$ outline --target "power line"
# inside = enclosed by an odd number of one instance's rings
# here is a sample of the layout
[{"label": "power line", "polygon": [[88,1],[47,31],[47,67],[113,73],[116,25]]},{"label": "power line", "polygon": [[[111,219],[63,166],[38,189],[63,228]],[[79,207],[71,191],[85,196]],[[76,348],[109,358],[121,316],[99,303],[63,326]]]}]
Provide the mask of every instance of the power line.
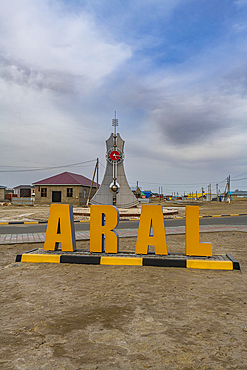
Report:
[{"label": "power line", "polygon": [[150,182],[140,181],[140,183],[148,184],[153,185],[158,185],[162,184],[162,186],[176,186],[174,185],[179,186],[195,185],[208,184],[206,183],[197,183],[189,184],[175,183],[171,183],[167,184],[159,182],[160,183],[156,183]]},{"label": "power line", "polygon": [[[30,167],[31,168],[26,167],[26,169],[8,170],[0,170],[0,172],[15,172],[13,173],[19,172],[23,172],[38,171],[52,169],[57,169],[62,168],[69,167],[86,164],[87,163],[94,162],[97,160],[95,159],[87,161],[75,163],[71,164],[58,166],[44,167],[38,167],[34,168]],[[10,166],[0,166],[1,167],[12,167]],[[18,165],[17,168],[19,167]]]},{"label": "power line", "polygon": [[219,185],[225,182],[226,180],[227,182],[227,178],[224,179],[224,180],[218,183]]},{"label": "power line", "polygon": [[245,175],[247,172],[246,170],[245,172],[238,175],[231,177],[234,179],[239,176]]},{"label": "power line", "polygon": [[[188,184],[174,183],[167,184],[159,182],[160,183],[154,183],[150,182],[140,181],[140,183],[148,184],[153,185],[171,186],[186,186],[201,185],[207,185],[208,183],[209,182],[201,183],[192,183]],[[215,181],[214,183],[216,183]]]},{"label": "power line", "polygon": [[247,177],[239,179],[232,179],[231,177],[231,181],[239,181],[247,179]]}]

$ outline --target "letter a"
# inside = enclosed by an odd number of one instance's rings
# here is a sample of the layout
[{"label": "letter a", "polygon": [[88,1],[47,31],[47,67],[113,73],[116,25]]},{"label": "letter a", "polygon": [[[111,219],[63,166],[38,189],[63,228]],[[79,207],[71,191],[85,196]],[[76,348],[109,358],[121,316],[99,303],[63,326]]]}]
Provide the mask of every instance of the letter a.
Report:
[{"label": "letter a", "polygon": [[100,252],[111,253],[118,253],[119,244],[119,240],[118,235],[113,229],[118,226],[119,216],[118,210],[116,207],[109,205],[91,205],[90,210],[90,252],[95,252],[102,253]]},{"label": "letter a", "polygon": [[57,250],[58,246],[58,243],[61,243],[61,247],[62,251],[75,251],[76,249],[75,235],[73,213],[73,206],[68,204],[51,204],[50,209],[49,215],[44,246],[44,250]]},{"label": "letter a", "polygon": [[212,256],[212,243],[200,243],[199,240],[199,206],[186,206],[186,255],[195,256]]},{"label": "letter a", "polygon": [[[163,215],[162,206],[152,205],[143,205],[142,207],[140,219],[135,254],[147,254],[149,245],[154,245],[155,249],[155,254],[164,255],[168,255],[166,240],[164,220]],[[153,236],[150,236],[151,226],[153,229]]]}]

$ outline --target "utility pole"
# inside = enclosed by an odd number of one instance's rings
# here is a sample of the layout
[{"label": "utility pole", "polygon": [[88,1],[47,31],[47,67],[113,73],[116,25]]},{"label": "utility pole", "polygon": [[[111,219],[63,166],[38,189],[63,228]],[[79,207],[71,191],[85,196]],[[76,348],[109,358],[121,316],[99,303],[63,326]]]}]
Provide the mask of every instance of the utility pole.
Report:
[{"label": "utility pole", "polygon": [[97,191],[99,186],[97,185],[99,185],[98,180],[99,182],[99,159],[98,157],[96,163],[97,169],[97,173],[96,171],[97,177],[97,182],[96,191]]},{"label": "utility pole", "polygon": [[88,197],[86,204],[87,207],[89,204],[89,202],[91,194],[92,189],[95,176],[96,172],[97,174],[97,191],[98,189],[98,171],[99,163],[99,159],[97,158],[95,167],[93,176],[89,192]]},{"label": "utility pole", "polygon": [[224,192],[223,200],[226,201],[227,200],[227,196],[228,182],[228,178],[227,176],[227,181]]},{"label": "utility pole", "polygon": [[216,184],[216,191],[217,199],[217,203],[219,201],[218,190],[218,184]]},{"label": "utility pole", "polygon": [[211,200],[211,184],[209,184],[208,187],[208,196],[210,202]]},{"label": "utility pole", "polygon": [[231,200],[230,197],[230,174],[227,179],[228,185],[228,198],[229,204]]}]

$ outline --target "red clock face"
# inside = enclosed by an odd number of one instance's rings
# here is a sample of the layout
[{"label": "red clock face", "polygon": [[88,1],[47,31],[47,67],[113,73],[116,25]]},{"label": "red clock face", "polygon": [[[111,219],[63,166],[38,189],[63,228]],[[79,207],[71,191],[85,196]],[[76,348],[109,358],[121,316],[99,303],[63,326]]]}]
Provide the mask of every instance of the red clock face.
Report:
[{"label": "red clock face", "polygon": [[111,148],[107,151],[106,155],[106,159],[107,159],[109,163],[114,164],[118,164],[123,160],[124,156],[124,155],[121,150],[115,147],[116,148]]},{"label": "red clock face", "polygon": [[117,151],[115,150],[110,153],[110,157],[112,161],[118,161],[120,157],[120,153]]}]

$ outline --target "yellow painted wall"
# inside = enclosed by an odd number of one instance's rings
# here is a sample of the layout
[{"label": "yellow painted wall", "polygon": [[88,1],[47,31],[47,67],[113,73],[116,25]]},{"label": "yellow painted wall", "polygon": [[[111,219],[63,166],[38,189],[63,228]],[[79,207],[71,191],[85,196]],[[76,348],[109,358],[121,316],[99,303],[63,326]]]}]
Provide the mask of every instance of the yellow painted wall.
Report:
[{"label": "yellow painted wall", "polygon": [[[198,198],[203,196],[202,195],[202,193],[197,193],[198,194],[196,195],[196,193],[191,193],[192,194],[188,194],[188,198],[196,198],[196,197],[197,195],[197,199]],[[205,192],[203,195],[205,196],[206,194]]]}]

